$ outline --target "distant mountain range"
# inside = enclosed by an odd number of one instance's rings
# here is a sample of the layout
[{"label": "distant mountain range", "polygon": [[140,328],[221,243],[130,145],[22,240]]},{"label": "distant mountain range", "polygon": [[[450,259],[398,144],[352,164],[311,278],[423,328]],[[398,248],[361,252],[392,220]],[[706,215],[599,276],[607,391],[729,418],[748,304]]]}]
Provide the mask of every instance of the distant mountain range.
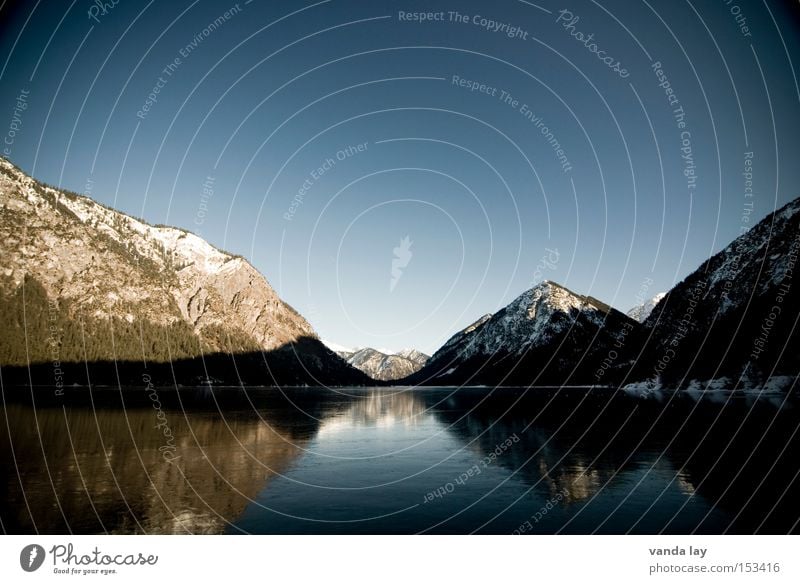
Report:
[{"label": "distant mountain range", "polygon": [[695,381],[725,378],[728,385],[755,386],[776,375],[795,377],[800,369],[798,338],[798,286],[793,280],[800,244],[800,198],[769,215],[671,289],[624,314],[600,301],[547,280],[525,292],[495,314],[487,314],[453,336],[430,357],[412,349],[391,354],[370,348],[333,350],[322,343],[309,323],[278,296],[263,276],[243,258],[220,251],[196,235],[176,228],[150,225],[77,194],[43,185],[0,157],[0,329],[0,360],[4,382],[47,385],[140,383],[145,374],[156,383],[196,384],[200,382],[257,385],[358,385],[376,382],[433,385],[623,384],[637,382],[653,385],[686,386]]},{"label": "distant mountain range", "polygon": [[350,351],[338,349],[337,354],[344,359],[351,365],[365,373],[374,379],[384,381],[392,381],[407,377],[422,368],[430,357],[414,349],[407,349],[392,353],[387,353],[371,348],[363,348]]}]

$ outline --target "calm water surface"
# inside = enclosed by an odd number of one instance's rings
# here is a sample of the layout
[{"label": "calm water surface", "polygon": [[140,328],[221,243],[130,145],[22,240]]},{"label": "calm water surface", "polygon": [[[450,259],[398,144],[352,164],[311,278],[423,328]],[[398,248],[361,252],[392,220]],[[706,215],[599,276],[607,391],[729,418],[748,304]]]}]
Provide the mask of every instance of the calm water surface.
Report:
[{"label": "calm water surface", "polygon": [[504,533],[519,531],[534,533],[784,533],[799,530],[798,413],[793,397],[778,396],[744,397],[721,391],[698,397],[670,393],[647,401],[609,390],[484,388],[231,389],[158,390],[158,403],[142,388],[68,391],[67,398],[52,398],[52,391],[42,387],[31,397],[29,390],[5,390],[0,445],[0,520],[7,533]]}]

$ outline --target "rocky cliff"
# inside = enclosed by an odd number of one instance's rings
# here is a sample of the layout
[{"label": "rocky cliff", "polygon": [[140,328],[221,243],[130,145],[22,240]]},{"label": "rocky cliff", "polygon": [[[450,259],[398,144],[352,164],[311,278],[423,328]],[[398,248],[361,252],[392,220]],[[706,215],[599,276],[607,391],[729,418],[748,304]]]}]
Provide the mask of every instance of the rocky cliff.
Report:
[{"label": "rocky cliff", "polygon": [[[279,296],[264,277],[244,258],[223,252],[194,234],[169,226],[153,226],[80,195],[41,184],[4,159],[0,159],[0,299],[4,334],[0,340],[0,364],[21,366],[46,362],[169,362],[222,354],[271,353],[302,345],[312,358],[311,370],[322,376],[321,383],[338,382],[337,375],[344,375],[343,383],[365,379],[319,342],[312,326]],[[292,380],[314,382],[312,373],[291,375]]]}]

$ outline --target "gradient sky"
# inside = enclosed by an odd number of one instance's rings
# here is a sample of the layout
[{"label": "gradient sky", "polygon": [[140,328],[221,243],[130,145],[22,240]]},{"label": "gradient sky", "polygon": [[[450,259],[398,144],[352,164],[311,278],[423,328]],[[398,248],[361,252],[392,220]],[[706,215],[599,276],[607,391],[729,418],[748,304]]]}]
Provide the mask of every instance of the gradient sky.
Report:
[{"label": "gradient sky", "polygon": [[[540,279],[550,279],[624,309],[675,284],[749,226],[742,213],[759,219],[800,194],[800,100],[796,68],[800,53],[800,28],[795,2],[715,1],[434,2],[332,1],[318,2],[120,1],[104,13],[92,1],[36,2],[6,2],[0,10],[0,123],[7,158],[38,179],[82,193],[145,220],[188,228],[225,250],[246,256],[325,339],[347,346],[414,347],[431,353],[456,330],[503,306]],[[681,133],[689,132],[695,186],[685,177]],[[399,13],[443,12],[444,21],[410,22]],[[752,151],[753,198],[745,198],[745,156]],[[659,63],[679,103],[671,105],[652,64]],[[514,37],[490,29],[480,17],[520,29]],[[540,127],[545,124],[564,151],[561,163]],[[454,84],[454,76],[487,85],[485,93]],[[620,76],[592,51],[602,51],[628,73]],[[207,26],[233,7],[228,19],[211,31]],[[680,128],[672,110],[683,106],[685,128]],[[143,113],[150,92],[160,85],[155,103]],[[544,266],[548,250],[557,250],[558,262]],[[450,10],[467,16],[467,22],[450,21]],[[213,197],[203,196],[204,183],[213,185]],[[21,94],[27,107],[14,113]]]}]

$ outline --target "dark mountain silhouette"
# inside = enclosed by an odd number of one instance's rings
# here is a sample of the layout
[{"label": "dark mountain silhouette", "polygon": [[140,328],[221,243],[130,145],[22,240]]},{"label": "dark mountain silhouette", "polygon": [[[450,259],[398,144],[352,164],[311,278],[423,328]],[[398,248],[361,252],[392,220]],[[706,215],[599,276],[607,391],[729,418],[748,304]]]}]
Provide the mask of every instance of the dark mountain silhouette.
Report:
[{"label": "dark mountain silhouette", "polygon": [[641,325],[595,299],[578,295],[552,282],[543,283],[525,293],[494,315],[486,315],[448,340],[419,372],[406,378],[404,382],[431,385],[466,384],[508,385],[547,384],[606,384],[640,382],[668,387],[719,379],[727,386],[756,387],[794,379],[800,370],[800,346],[797,329],[800,303],[794,276],[800,249],[800,198],[772,213],[707,261],[658,301]]},{"label": "dark mountain silhouette", "polygon": [[728,377],[733,385],[741,378],[744,387],[757,385],[774,375],[796,376],[800,370],[800,349],[797,326],[800,315],[800,281],[796,281],[797,262],[800,251],[800,199],[796,199],[768,216],[707,261],[670,291],[655,307],[644,323],[638,341],[629,345],[625,364],[619,372],[632,381],[646,379],[669,385],[684,385],[693,379],[701,380]]},{"label": "dark mountain silhouette", "polygon": [[609,351],[639,325],[627,316],[594,298],[579,295],[553,282],[546,281],[524,293],[494,315],[487,315],[449,339],[428,361],[420,371],[406,378],[403,382],[430,385],[466,384],[473,385],[526,385],[531,384],[592,383],[593,376],[601,369]]}]

